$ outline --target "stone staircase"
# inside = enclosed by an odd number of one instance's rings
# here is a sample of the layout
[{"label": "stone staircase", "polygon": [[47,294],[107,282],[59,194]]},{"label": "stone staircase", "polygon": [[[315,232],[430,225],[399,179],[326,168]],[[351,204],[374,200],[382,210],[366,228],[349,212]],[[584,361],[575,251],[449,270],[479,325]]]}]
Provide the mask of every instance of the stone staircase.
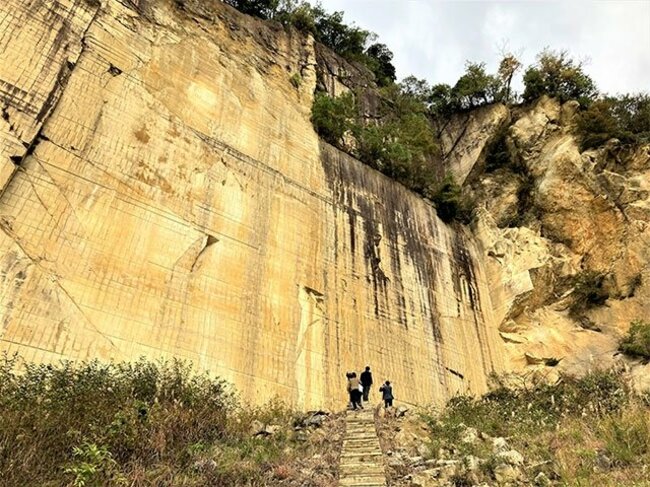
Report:
[{"label": "stone staircase", "polygon": [[368,408],[360,411],[348,411],[346,418],[346,431],[340,460],[339,477],[339,487],[386,487],[386,481],[383,458],[375,427],[373,410]]}]

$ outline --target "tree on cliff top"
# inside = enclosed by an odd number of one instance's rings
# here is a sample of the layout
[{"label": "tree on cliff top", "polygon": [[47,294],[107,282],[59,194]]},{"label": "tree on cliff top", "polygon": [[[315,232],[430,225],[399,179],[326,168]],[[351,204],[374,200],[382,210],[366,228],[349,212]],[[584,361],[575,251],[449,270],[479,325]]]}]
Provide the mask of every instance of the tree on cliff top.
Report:
[{"label": "tree on cliff top", "polygon": [[228,4],[240,11],[267,20],[275,20],[286,26],[291,26],[302,32],[311,34],[316,41],[328,47],[346,59],[364,64],[375,76],[378,86],[386,86],[396,80],[395,68],[392,63],[393,54],[385,44],[377,43],[367,46],[377,38],[374,33],[352,24],[346,24],[343,19],[344,12],[339,10],[329,14],[319,3],[312,5],[306,1],[290,0],[223,0]]},{"label": "tree on cliff top", "polygon": [[526,101],[532,101],[544,94],[557,98],[562,102],[570,100],[578,100],[582,106],[587,106],[597,96],[597,89],[595,83],[584,71],[584,66],[582,62],[577,62],[570,58],[567,51],[554,51],[546,49],[538,55],[536,64],[529,67],[523,77],[525,88],[522,98]]}]

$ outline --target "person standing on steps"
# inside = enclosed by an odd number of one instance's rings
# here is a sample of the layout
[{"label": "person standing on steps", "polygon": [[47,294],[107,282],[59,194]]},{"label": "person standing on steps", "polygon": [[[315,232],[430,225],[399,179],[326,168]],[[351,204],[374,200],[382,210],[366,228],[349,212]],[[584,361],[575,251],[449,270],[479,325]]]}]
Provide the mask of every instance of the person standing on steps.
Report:
[{"label": "person standing on steps", "polygon": [[350,383],[352,377],[352,373],[350,372],[346,372],[347,386],[348,397],[349,397],[348,409],[351,409],[353,406],[353,397],[351,388]]},{"label": "person standing on steps", "polygon": [[363,387],[363,401],[367,403],[370,390],[370,388],[373,383],[372,375],[369,366],[365,366],[365,371],[361,373],[360,377],[360,381]]},{"label": "person standing on steps", "polygon": [[350,399],[352,404],[352,409],[356,410],[360,408],[363,409],[363,407],[361,404],[361,399],[360,382],[357,377],[355,372],[351,372],[353,373],[348,374],[348,378],[347,389],[350,395]]},{"label": "person standing on steps", "polygon": [[387,409],[392,406],[392,403],[394,398],[392,388],[390,381],[386,380],[384,384],[379,388],[379,391],[382,392],[382,398],[384,401],[385,408]]}]

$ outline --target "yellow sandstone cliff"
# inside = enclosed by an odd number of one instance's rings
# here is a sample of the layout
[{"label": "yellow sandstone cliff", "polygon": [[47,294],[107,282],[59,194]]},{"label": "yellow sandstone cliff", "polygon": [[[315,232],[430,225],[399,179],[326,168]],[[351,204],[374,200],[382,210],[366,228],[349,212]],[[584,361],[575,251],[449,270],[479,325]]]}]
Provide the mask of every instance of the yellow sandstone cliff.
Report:
[{"label": "yellow sandstone cliff", "polygon": [[346,371],[372,365],[377,380],[392,379],[398,399],[407,403],[441,402],[458,391],[484,392],[489,373],[502,371],[504,353],[481,254],[469,233],[443,225],[432,207],[396,183],[318,140],[309,120],[315,82],[315,50],[311,38],[242,15],[223,5],[187,13],[170,2],[70,0],[9,0],[0,7],[0,91],[3,100],[0,217],[0,348],[37,362],[70,359],[130,360],[140,357],[180,357],[233,382],[247,398],[261,403],[275,394],[305,409],[343,403]]}]

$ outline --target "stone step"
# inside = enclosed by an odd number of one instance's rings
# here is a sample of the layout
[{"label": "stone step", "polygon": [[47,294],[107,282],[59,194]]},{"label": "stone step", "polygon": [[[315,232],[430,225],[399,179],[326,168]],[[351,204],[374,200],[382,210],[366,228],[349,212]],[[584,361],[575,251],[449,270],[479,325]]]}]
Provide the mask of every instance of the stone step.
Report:
[{"label": "stone step", "polygon": [[355,468],[363,466],[370,468],[379,467],[383,468],[383,464],[380,457],[375,456],[373,457],[364,457],[346,458],[342,458],[340,462],[340,466],[342,469],[349,468],[355,469]]},{"label": "stone step", "polygon": [[346,436],[354,435],[365,434],[376,436],[376,430],[373,424],[372,426],[362,427],[354,426],[346,428]]},{"label": "stone step", "polygon": [[343,445],[343,453],[351,453],[370,450],[375,451],[381,453],[381,449],[377,443],[366,443],[368,442],[360,443],[354,443],[345,442]]},{"label": "stone step", "polygon": [[381,449],[379,445],[375,443],[355,443],[351,444],[347,443],[348,444],[344,444],[342,451],[345,452],[353,452],[370,451],[374,451],[381,452]]},{"label": "stone step", "polygon": [[380,445],[375,438],[351,438],[343,441],[343,449],[353,449],[359,447],[371,446],[379,449]]},{"label": "stone step", "polygon": [[385,475],[385,468],[383,465],[371,464],[347,464],[345,465],[341,465],[340,472],[340,478],[347,477],[356,476],[360,477]]},{"label": "stone step", "polygon": [[342,479],[338,482],[340,487],[386,487],[386,482],[383,477],[377,476],[379,477],[356,478]]},{"label": "stone step", "polygon": [[383,461],[383,456],[377,435],[374,419],[374,411],[369,408],[361,411],[348,411],[346,417],[346,429],[339,467],[339,487],[386,487],[385,467]]},{"label": "stone step", "polygon": [[369,464],[374,463],[379,465],[383,463],[383,455],[379,452],[374,452],[370,453],[366,453],[355,455],[341,455],[341,463],[345,463],[347,465],[362,464]]}]

